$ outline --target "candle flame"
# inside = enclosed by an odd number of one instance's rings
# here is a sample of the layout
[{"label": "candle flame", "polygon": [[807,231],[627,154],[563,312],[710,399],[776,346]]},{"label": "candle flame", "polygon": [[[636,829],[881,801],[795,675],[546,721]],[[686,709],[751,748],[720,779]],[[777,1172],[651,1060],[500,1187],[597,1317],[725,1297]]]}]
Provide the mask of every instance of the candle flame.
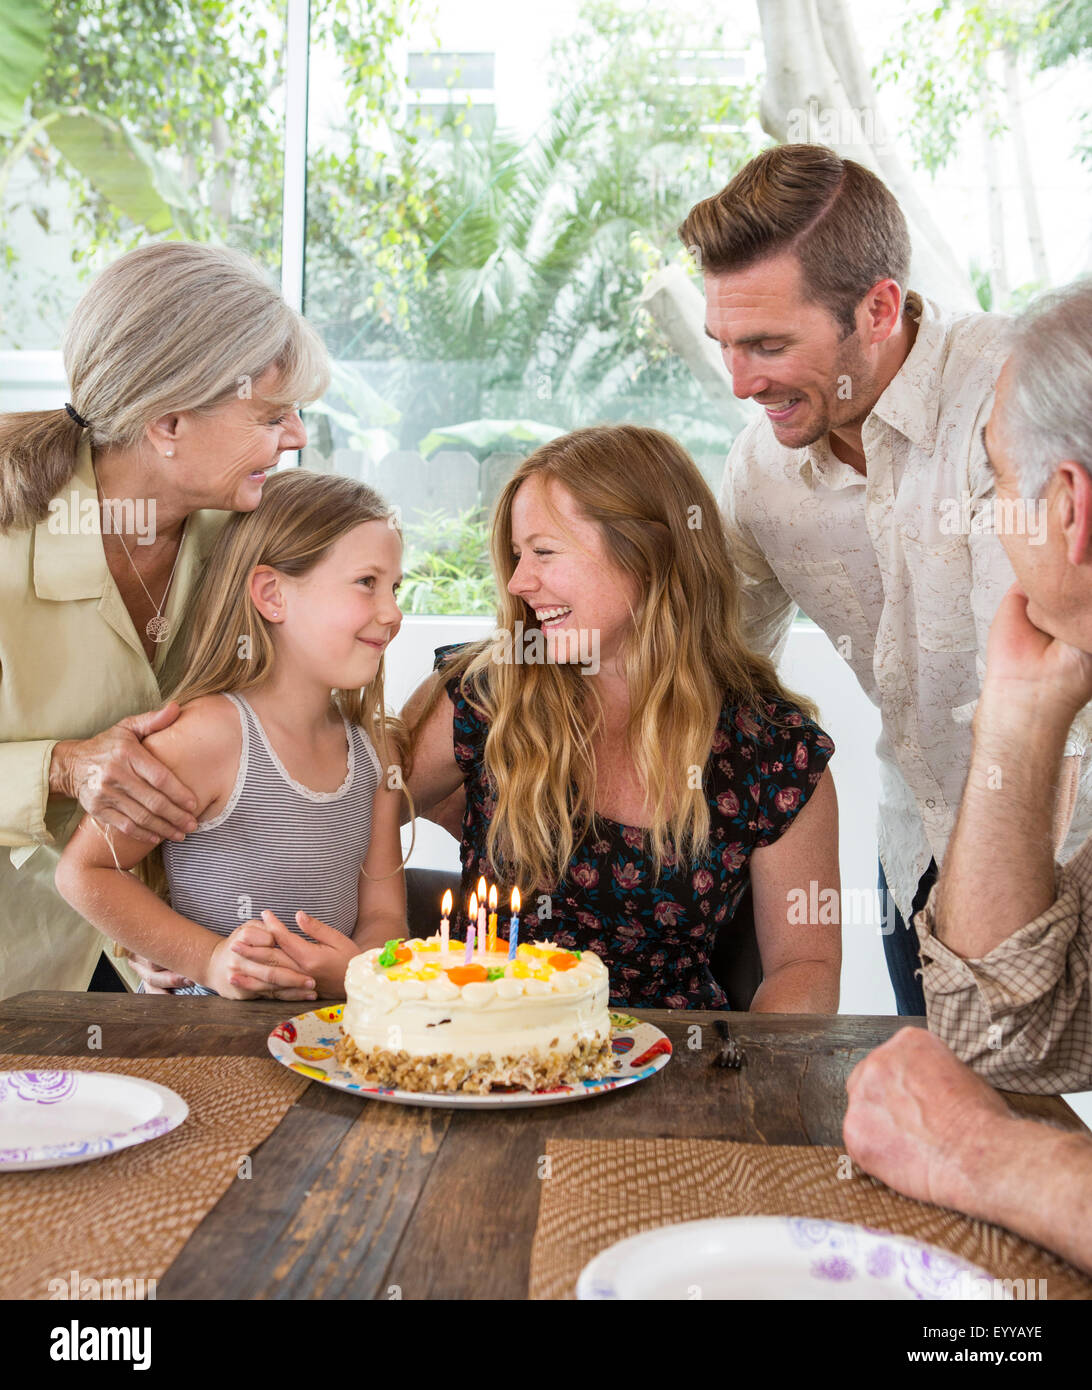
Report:
[{"label": "candle flame", "polygon": [[492,885],[489,890],[488,901],[489,907],[491,912],[497,908],[498,900],[498,891],[496,885]]},{"label": "candle flame", "polygon": [[520,894],[518,888],[513,888],[511,896],[511,909],[513,913],[519,913],[521,902]]},{"label": "candle flame", "polygon": [[470,900],[469,915],[473,922],[476,919],[478,910],[478,903],[477,896],[472,893]]},{"label": "candle flame", "polygon": [[451,890],[446,890],[443,896],[442,903],[442,916],[446,918],[450,916],[453,903],[453,896]]},{"label": "candle flame", "polygon": [[479,879],[477,889],[477,896],[479,903],[485,903],[487,895],[486,877],[482,876]]}]

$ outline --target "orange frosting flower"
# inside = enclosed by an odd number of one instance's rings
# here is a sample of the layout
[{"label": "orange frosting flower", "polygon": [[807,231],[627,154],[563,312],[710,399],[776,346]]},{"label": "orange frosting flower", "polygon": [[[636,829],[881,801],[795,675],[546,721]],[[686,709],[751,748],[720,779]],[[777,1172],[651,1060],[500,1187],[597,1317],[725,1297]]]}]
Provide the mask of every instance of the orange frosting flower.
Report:
[{"label": "orange frosting flower", "polygon": [[445,971],[453,984],[460,987],[471,982],[485,982],[488,978],[487,968],[477,963],[467,965],[461,965],[449,968]]}]

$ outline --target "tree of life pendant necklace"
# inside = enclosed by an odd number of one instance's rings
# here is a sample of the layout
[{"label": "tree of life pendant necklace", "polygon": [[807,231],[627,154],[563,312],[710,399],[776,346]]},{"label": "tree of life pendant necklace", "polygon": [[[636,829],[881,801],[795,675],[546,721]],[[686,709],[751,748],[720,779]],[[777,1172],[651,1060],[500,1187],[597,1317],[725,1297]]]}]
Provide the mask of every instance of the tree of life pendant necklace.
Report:
[{"label": "tree of life pendant necklace", "polygon": [[[182,539],[161,601],[157,607],[134,562],[121,532],[117,530],[116,534],[134,572],[155,612],[145,625],[145,632],[149,639],[157,644],[166,641],[170,634],[170,621],[162,615],[162,610],[166,603],[182,548]],[[96,476],[96,486],[101,506],[103,500],[101,489]]]}]

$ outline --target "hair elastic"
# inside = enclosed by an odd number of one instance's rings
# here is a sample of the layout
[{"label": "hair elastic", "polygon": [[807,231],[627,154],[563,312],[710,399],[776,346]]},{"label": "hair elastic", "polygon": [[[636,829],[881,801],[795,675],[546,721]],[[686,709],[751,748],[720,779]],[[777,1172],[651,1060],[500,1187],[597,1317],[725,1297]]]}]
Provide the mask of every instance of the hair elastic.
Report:
[{"label": "hair elastic", "polygon": [[82,417],[74,408],[71,404],[66,402],[64,408],[71,418],[79,425],[83,428],[89,428],[89,422]]}]

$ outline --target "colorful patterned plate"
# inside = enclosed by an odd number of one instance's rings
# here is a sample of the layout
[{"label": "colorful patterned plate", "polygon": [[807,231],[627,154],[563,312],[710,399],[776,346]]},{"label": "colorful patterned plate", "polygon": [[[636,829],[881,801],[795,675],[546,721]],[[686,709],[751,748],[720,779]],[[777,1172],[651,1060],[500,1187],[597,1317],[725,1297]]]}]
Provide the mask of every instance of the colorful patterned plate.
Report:
[{"label": "colorful patterned plate", "polygon": [[981,1269],[945,1251],[905,1237],[831,1220],[787,1217],[739,1217],[690,1221],[649,1230],[609,1246],[586,1265],[577,1282],[578,1300],[753,1300],[757,1299],[856,1300],[969,1300],[1011,1299],[1013,1293]]},{"label": "colorful patterned plate", "polygon": [[0,1172],[47,1168],[83,1162],[159,1137],[181,1124],[189,1114],[187,1103],[171,1089],[138,1077],[106,1072],[57,1071],[23,1072],[0,1072]]},{"label": "colorful patterned plate", "polygon": [[607,1078],[535,1092],[517,1089],[480,1094],[416,1092],[370,1085],[355,1080],[349,1070],[337,1063],[332,1051],[342,1035],[340,1024],[344,1005],[338,1004],[297,1016],[276,1026],[267,1039],[271,1054],[285,1066],[316,1081],[371,1098],[413,1105],[460,1108],[526,1107],[578,1100],[630,1085],[659,1071],[671,1057],[672,1045],[664,1033],[654,1026],[624,1014],[612,1013],[612,1042],[617,1069]]}]

